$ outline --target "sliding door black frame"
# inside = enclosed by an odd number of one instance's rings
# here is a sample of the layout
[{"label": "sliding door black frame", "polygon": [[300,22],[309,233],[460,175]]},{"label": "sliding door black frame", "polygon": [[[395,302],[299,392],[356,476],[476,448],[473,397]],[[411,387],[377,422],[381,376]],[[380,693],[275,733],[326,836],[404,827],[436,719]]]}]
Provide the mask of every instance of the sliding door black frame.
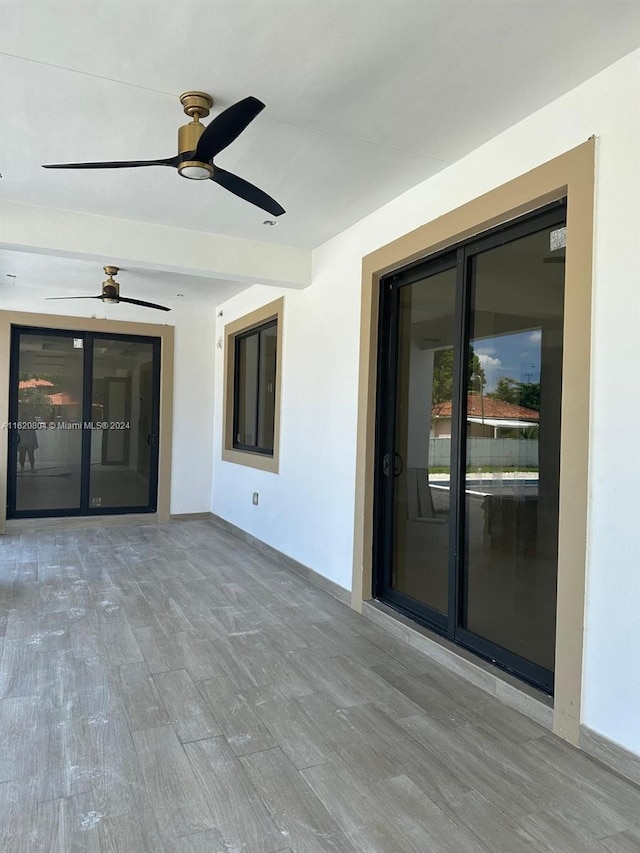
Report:
[{"label": "sliding door black frame", "polygon": [[[24,335],[83,339],[83,400],[85,396],[86,364],[86,350],[85,333],[68,330],[48,329],[24,326],[11,326],[9,385],[9,421],[10,427],[8,447],[7,482],[7,519],[75,516],[80,515],[83,498],[84,484],[81,476],[78,506],[52,510],[17,510],[17,453],[19,438],[18,429],[14,427],[19,421],[19,393],[20,339]],[[85,436],[82,430],[80,460],[81,469],[84,456]],[[80,417],[85,417],[83,409]]]},{"label": "sliding door black frame", "polygon": [[[374,491],[373,595],[410,618],[549,694],[553,693],[554,673],[474,633],[463,626],[467,588],[463,567],[467,552],[465,515],[466,429],[467,384],[465,355],[470,344],[471,298],[474,258],[482,253],[566,221],[566,199],[546,206],[411,264],[382,278],[379,287],[378,354]],[[397,393],[399,306],[401,288],[456,266],[456,276],[454,365],[450,475],[451,502],[450,506],[448,611],[446,615],[418,600],[393,588],[394,466]]]},{"label": "sliding door black frame", "polygon": [[151,430],[147,437],[147,441],[151,449],[150,461],[148,497],[146,506],[93,507],[89,506],[90,439],[88,435],[86,451],[87,456],[83,466],[87,474],[86,515],[93,516],[121,514],[152,513],[157,512],[157,496],[159,449],[160,403],[161,345],[160,338],[114,333],[93,332],[88,334],[91,359],[85,366],[85,379],[88,379],[88,394],[85,394],[85,404],[89,409],[87,420],[91,420],[91,405],[93,397],[93,348],[95,340],[118,340],[152,345],[152,377]]},{"label": "sliding door black frame", "polygon": [[[386,277],[380,282],[380,297],[378,343],[377,405],[376,418],[376,462],[374,474],[374,561],[374,596],[390,604],[403,613],[413,616],[442,632],[448,631],[448,616],[400,591],[393,588],[393,542],[395,477],[399,466],[404,466],[404,460],[396,458],[396,439],[397,385],[400,289],[414,282],[459,267],[457,253],[448,250],[424,261],[420,265]],[[452,531],[456,522],[454,518],[451,525]]]},{"label": "sliding door black frame", "polygon": [[[18,423],[19,373],[20,339],[22,335],[75,338],[83,340],[83,391],[80,465],[81,469],[79,506],[56,509],[32,510],[16,510],[18,429],[10,429],[8,447],[7,518],[14,519],[27,518],[78,517],[140,513],[153,513],[157,511],[157,496],[159,453],[161,348],[160,338],[103,332],[90,332],[26,326],[11,326],[9,386],[9,424]],[[151,448],[148,499],[146,506],[89,507],[91,451],[91,429],[84,426],[92,421],[93,361],[93,344],[95,339],[119,340],[151,344],[153,348],[152,361],[152,408],[151,431],[147,439]]]}]

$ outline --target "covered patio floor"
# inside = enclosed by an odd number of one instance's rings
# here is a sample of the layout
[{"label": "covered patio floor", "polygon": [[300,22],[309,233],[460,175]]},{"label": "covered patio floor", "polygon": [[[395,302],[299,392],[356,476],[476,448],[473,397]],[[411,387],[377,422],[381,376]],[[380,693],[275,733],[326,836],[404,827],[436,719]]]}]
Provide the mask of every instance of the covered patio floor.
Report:
[{"label": "covered patio floor", "polygon": [[326,853],[332,851],[379,853],[498,853],[629,853],[640,850],[640,789],[552,735],[548,731],[396,639],[381,628],[208,520],[134,526],[101,526],[10,534],[0,539],[0,850],[18,853]]}]

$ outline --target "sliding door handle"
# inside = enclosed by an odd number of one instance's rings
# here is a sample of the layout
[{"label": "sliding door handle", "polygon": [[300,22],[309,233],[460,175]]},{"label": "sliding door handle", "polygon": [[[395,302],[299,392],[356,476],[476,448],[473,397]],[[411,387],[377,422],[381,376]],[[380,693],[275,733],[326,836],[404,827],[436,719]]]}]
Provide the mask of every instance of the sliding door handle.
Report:
[{"label": "sliding door handle", "polygon": [[[400,476],[404,468],[404,463],[400,453],[394,453],[393,474],[394,478]],[[388,477],[390,473],[390,454],[386,453],[383,458],[383,474]]]}]

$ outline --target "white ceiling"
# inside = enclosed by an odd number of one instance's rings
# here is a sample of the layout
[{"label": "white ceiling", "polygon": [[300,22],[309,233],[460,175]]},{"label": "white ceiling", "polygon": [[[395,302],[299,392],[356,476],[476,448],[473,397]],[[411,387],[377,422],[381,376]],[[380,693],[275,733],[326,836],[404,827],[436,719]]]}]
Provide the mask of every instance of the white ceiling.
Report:
[{"label": "white ceiling", "polygon": [[[0,249],[0,307],[25,310],[24,300],[28,302],[29,310],[47,313],[106,316],[116,319],[130,319],[133,312],[153,322],[171,322],[171,315],[158,313],[148,314],[150,310],[121,305],[110,305],[97,300],[45,302],[48,297],[92,296],[100,294],[106,275],[98,262]],[[207,278],[157,270],[149,270],[124,266],[114,278],[120,283],[120,296],[159,303],[173,310],[200,310],[212,293],[212,282]],[[214,304],[222,302],[244,289],[245,284],[217,279],[214,286],[215,294]]]},{"label": "white ceiling", "polygon": [[[640,45],[640,7],[635,0],[245,0],[109,0],[0,0],[0,200],[103,215],[297,247],[314,247],[591,76]],[[287,211],[275,228],[262,225],[269,216],[210,182],[188,182],[170,168],[68,172],[42,170],[42,163],[155,158],[176,154],[177,128],[187,121],[177,98],[181,92],[191,89],[207,91],[216,99],[213,114],[249,94],[264,100],[268,107],[215,162],[253,182],[280,201]],[[0,275],[8,271],[5,254],[0,260]]]}]

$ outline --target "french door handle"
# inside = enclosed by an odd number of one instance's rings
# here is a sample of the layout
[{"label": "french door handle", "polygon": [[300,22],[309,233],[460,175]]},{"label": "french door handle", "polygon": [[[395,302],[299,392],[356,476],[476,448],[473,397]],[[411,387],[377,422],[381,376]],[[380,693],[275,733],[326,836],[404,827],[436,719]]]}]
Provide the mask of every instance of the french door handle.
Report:
[{"label": "french door handle", "polygon": [[158,438],[157,434],[153,433],[149,434],[147,439],[148,445],[152,447],[156,447],[158,443]]},{"label": "french door handle", "polygon": [[[400,454],[396,452],[394,455],[394,465],[393,474],[394,478],[398,477],[403,472],[404,466],[403,460]],[[388,477],[390,472],[390,454],[388,453],[383,456],[383,474]]]}]

